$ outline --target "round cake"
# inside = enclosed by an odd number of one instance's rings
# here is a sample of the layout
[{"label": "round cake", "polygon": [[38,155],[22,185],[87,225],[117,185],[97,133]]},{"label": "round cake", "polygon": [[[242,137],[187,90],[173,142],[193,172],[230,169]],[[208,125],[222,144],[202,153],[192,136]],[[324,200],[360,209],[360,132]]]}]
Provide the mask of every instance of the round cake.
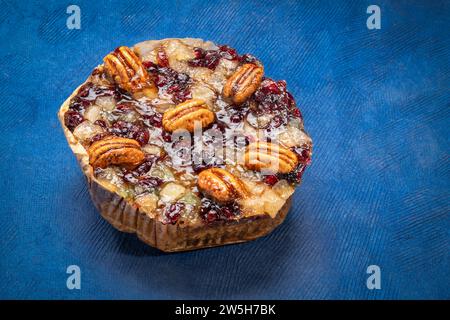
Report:
[{"label": "round cake", "polygon": [[70,146],[77,157],[88,182],[92,200],[104,218],[120,231],[135,232],[142,241],[163,251],[182,251],[247,241],[267,234],[283,221],[290,207],[293,194],[311,160],[312,141],[304,129],[302,116],[284,80],[276,81],[266,76],[262,62],[250,54],[239,54],[231,47],[197,39],[186,38],[144,41],[132,47],[121,46],[108,54],[87,79],[63,104],[58,115]]}]

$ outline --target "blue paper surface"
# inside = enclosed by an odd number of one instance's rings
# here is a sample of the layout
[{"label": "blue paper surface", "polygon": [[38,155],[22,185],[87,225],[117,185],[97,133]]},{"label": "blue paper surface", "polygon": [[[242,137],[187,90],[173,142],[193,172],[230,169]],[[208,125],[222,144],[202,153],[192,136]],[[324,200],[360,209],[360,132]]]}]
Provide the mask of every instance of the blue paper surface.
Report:
[{"label": "blue paper surface", "polygon": [[[446,1],[222,1],[7,1],[0,1],[0,89],[1,101],[0,206],[0,298],[111,299],[337,299],[450,298],[449,229],[450,168],[449,163],[450,67],[450,3]],[[58,108],[108,52],[120,45],[132,45],[140,41],[169,37],[199,37],[237,48],[240,53],[250,52],[264,61],[266,74],[275,79],[285,79],[305,117],[305,125],[314,140],[313,162],[295,196],[293,207],[283,225],[268,236],[249,243],[175,254],[165,254],[142,243],[133,235],[118,232],[101,218],[91,202],[82,173],[66,142],[56,116]],[[77,264],[81,269],[81,290],[69,290],[66,286],[66,267]],[[366,26],[367,8],[371,3],[381,7],[381,30],[369,30]],[[81,30],[68,30],[66,9],[72,3],[81,8]],[[366,285],[368,265],[379,265],[381,272],[381,290],[369,290]]]}]

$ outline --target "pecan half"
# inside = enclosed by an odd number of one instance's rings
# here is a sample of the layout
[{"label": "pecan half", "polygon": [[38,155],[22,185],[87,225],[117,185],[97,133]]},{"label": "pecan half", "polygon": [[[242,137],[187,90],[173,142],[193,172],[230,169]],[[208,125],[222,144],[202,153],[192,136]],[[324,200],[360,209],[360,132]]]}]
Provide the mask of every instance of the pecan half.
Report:
[{"label": "pecan half", "polygon": [[153,98],[157,97],[158,90],[150,78],[149,74],[136,54],[129,48],[125,46],[121,46],[109,54],[103,59],[104,61],[105,69],[108,75],[116,82],[118,86],[138,97],[144,95]]},{"label": "pecan half", "polygon": [[241,104],[245,102],[257,89],[261,83],[263,75],[263,67],[251,63],[247,63],[238,68],[236,72],[229,78],[224,86],[223,93],[224,97],[229,98],[236,104]]},{"label": "pecan half", "polygon": [[298,164],[298,159],[296,154],[290,150],[277,144],[256,141],[250,144],[247,147],[244,155],[245,167],[251,170],[268,172],[273,173],[288,173],[294,170]]},{"label": "pecan half", "polygon": [[194,132],[195,123],[198,122],[202,128],[203,128],[214,122],[215,116],[213,112],[209,110],[204,100],[198,99],[192,99],[184,102],[178,105],[174,108],[167,111],[163,114],[162,123],[165,130],[169,132],[172,132],[178,129],[185,129],[190,132]]},{"label": "pecan half", "polygon": [[224,169],[216,168],[211,168],[203,171],[198,175],[198,188],[205,194],[211,197],[219,203],[228,203],[239,198],[244,198],[248,197],[249,193],[242,181],[240,179]]},{"label": "pecan half", "polygon": [[95,168],[104,168],[110,165],[120,165],[129,168],[133,168],[140,164],[144,160],[145,154],[140,148],[139,142],[133,139],[123,138],[113,136],[109,136],[101,140],[95,142],[88,148],[89,162]]}]

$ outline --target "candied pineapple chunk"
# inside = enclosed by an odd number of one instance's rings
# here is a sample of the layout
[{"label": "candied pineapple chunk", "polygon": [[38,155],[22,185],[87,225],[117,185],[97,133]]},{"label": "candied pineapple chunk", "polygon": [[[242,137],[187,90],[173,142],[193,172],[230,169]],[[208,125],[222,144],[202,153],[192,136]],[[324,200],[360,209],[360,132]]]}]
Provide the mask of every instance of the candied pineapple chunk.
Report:
[{"label": "candied pineapple chunk", "polygon": [[269,189],[264,192],[264,193],[262,197],[264,200],[264,211],[269,214],[272,218],[274,218],[279,210],[281,209],[285,202],[285,200],[279,196],[278,195],[277,193],[270,189]]},{"label": "candied pineapple chunk", "polygon": [[251,197],[243,199],[240,200],[239,203],[242,207],[248,214],[249,215],[260,215],[264,214],[264,206],[265,208],[264,202],[260,197],[254,196],[256,197]]},{"label": "candied pineapple chunk", "polygon": [[186,191],[186,188],[179,184],[170,182],[165,186],[164,186],[160,193],[161,199],[164,203],[165,202],[171,203],[179,199],[183,196]]},{"label": "candied pineapple chunk", "polygon": [[285,200],[287,199],[294,193],[295,189],[292,185],[291,185],[285,180],[280,180],[274,185],[272,190],[273,190],[281,197]]},{"label": "candied pineapple chunk", "polygon": [[153,213],[153,212],[157,207],[158,197],[154,194],[147,194],[139,196],[135,199],[135,202],[142,210],[143,211],[147,213]]}]

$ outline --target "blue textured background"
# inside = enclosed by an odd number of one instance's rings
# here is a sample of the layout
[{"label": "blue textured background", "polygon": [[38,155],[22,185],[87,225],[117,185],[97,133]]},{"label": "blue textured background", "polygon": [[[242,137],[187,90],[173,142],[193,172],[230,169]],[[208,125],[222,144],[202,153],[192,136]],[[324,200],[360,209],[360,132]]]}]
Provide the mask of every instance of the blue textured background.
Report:
[{"label": "blue textured background", "polygon": [[[116,1],[105,3],[97,1],[74,1],[82,9],[82,30],[68,30],[65,26],[69,1],[41,2],[0,0],[0,9],[1,150],[0,159],[0,298],[178,298],[244,298],[321,299],[450,298],[449,230],[450,166],[449,144],[450,82],[450,11],[449,1],[214,1]],[[250,243],[177,254],[164,254],[141,243],[134,236],[118,232],[101,219],[91,203],[82,173],[66,142],[56,117],[59,106],[111,49],[123,44],[130,45],[143,40],[186,36],[210,39],[256,55],[266,64],[266,74],[276,79],[286,79],[305,117],[306,126],[315,143],[313,162],[295,196],[295,204],[284,224],[269,236]],[[382,273],[382,289],[371,291],[366,288],[366,267],[372,264],[380,265]],[[82,271],[82,289],[71,291],[66,288],[66,266],[78,264]],[[368,30],[366,8],[374,2],[382,9],[382,30]]]}]

